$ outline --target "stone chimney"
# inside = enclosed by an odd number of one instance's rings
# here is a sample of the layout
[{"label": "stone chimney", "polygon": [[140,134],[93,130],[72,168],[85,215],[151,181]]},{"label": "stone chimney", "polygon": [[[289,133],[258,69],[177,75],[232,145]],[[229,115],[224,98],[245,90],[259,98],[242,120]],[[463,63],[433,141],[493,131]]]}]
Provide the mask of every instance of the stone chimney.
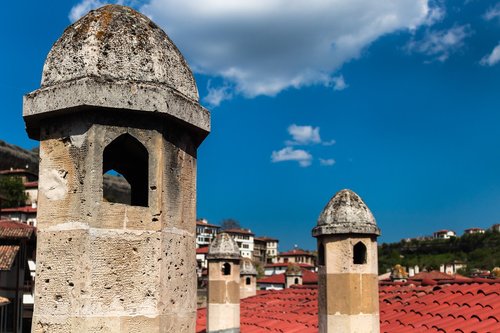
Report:
[{"label": "stone chimney", "polygon": [[[147,17],[125,6],[107,5],[91,12],[67,28],[48,54],[43,69],[41,88],[25,96],[23,112],[29,137],[40,141],[37,265],[33,322],[33,332],[194,332],[196,323],[195,221],[196,217],[196,150],[210,130],[210,113],[200,106],[195,80],[183,56],[164,32]],[[103,194],[103,174],[110,170],[120,173],[130,186],[130,202],[126,204],[114,202]]]},{"label": "stone chimney", "polygon": [[208,264],[208,292],[207,325],[207,333],[239,333],[240,329],[240,253],[238,245],[230,235],[224,232],[220,232],[212,242],[209,247],[209,251],[207,256]]},{"label": "stone chimney", "polygon": [[289,264],[285,272],[285,288],[290,288],[290,286],[295,285],[303,285],[302,270],[298,265],[292,263],[290,264]]},{"label": "stone chimney", "polygon": [[341,332],[346,333],[380,333],[379,315],[377,244],[376,240],[380,232],[372,213],[357,194],[349,190],[342,190],[335,195],[326,206],[320,216],[317,225],[312,231],[313,236],[317,238],[318,249],[319,283],[318,309],[319,315],[319,333],[325,333]]},{"label": "stone chimney", "polygon": [[405,267],[401,266],[400,264],[396,264],[391,271],[391,273],[390,277],[392,281],[397,282],[406,282],[408,277],[408,273],[406,271]]},{"label": "stone chimney", "polygon": [[254,265],[251,260],[247,258],[242,258],[240,265],[240,299],[241,299],[257,295],[256,294],[257,286],[257,278],[256,280],[257,273],[256,269]]}]

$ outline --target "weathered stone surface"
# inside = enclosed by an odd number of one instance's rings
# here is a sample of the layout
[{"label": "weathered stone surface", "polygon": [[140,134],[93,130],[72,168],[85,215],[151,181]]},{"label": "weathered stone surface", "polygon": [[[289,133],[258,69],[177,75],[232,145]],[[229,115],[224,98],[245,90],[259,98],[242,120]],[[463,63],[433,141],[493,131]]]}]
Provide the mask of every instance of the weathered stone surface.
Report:
[{"label": "weathered stone surface", "polygon": [[257,272],[255,267],[252,261],[248,258],[242,258],[242,260],[240,262],[240,275],[253,275],[253,276],[257,275]]},{"label": "weathered stone surface", "polygon": [[370,210],[359,196],[351,190],[345,189],[338,192],[328,203],[320,215],[316,226],[312,232],[313,236],[317,237],[321,235],[336,234],[347,234],[351,233],[380,235],[380,231]]},{"label": "weathered stone surface", "polygon": [[97,77],[110,81],[129,81],[154,83],[166,85],[177,90],[190,99],[197,101],[199,97],[195,81],[191,71],[182,55],[163,30],[147,17],[128,7],[116,5],[106,5],[89,13],[67,28],[59,39],[53,46],[45,62],[42,78],[42,88],[86,77]]},{"label": "weathered stone surface", "polygon": [[209,250],[208,252],[207,259],[240,259],[240,253],[239,248],[235,240],[228,234],[224,232],[220,232],[216,237],[209,246]]}]

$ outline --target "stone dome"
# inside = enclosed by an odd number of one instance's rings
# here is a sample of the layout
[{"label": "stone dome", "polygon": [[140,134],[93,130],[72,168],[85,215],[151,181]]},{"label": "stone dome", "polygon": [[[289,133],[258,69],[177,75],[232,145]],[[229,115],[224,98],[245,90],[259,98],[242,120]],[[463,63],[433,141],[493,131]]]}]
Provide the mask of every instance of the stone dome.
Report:
[{"label": "stone dome", "polygon": [[198,101],[199,97],[194,77],[184,58],[175,45],[162,29],[145,16],[128,7],[117,5],[106,5],[89,13],[67,28],[49,52],[44,65],[42,77],[42,88],[51,86],[83,78],[97,78],[108,81],[127,81],[147,83],[167,86],[176,90],[192,100]]},{"label": "stone dome", "polygon": [[240,263],[240,275],[257,275],[257,272],[252,260],[251,260],[247,258],[243,258]]},{"label": "stone dome", "polygon": [[291,275],[298,276],[302,276],[302,270],[300,266],[296,264],[292,263],[288,265],[286,271],[285,270],[285,275]]},{"label": "stone dome", "polygon": [[207,259],[240,259],[240,253],[239,248],[235,240],[228,234],[224,232],[220,232],[214,239],[209,246],[207,257]]},{"label": "stone dome", "polygon": [[380,230],[377,225],[375,219],[370,210],[359,196],[351,190],[345,189],[338,192],[328,203],[320,215],[316,226],[312,232],[315,237],[323,235],[334,234],[367,234],[380,235]]}]

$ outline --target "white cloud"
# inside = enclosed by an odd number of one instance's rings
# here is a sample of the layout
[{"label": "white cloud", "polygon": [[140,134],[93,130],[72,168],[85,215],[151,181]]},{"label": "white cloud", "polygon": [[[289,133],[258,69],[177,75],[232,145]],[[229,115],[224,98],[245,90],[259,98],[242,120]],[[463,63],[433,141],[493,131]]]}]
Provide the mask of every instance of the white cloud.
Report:
[{"label": "white cloud", "polygon": [[438,14],[429,5],[428,0],[387,0],[383,1],[363,0],[318,0],[312,2],[308,0],[203,0],[149,0],[139,9],[163,27],[187,58],[195,72],[220,77],[229,82],[236,93],[249,97],[260,95],[274,96],[283,90],[317,84],[328,86],[338,69],[345,63],[360,56],[369,45],[383,35],[403,30],[411,30],[425,24]]},{"label": "white cloud", "polygon": [[433,61],[438,61],[443,62],[447,60],[451,54],[457,51],[465,45],[464,40],[472,34],[472,31],[469,25],[463,25],[459,26],[455,26],[449,29],[434,31],[427,31],[423,39],[419,40],[413,40],[408,43],[406,47],[409,52],[420,53],[431,57]]},{"label": "white cloud", "polygon": [[480,64],[486,66],[492,66],[496,64],[500,61],[500,42],[492,51],[491,53],[485,56],[481,59]]},{"label": "white cloud", "polygon": [[483,16],[484,19],[487,20],[492,20],[500,17],[500,3],[497,3],[496,5],[488,9],[484,15]]},{"label": "white cloud", "polygon": [[224,85],[220,87],[213,87],[211,86],[211,82],[209,79],[207,86],[208,93],[203,99],[204,102],[208,103],[208,106],[212,107],[216,107],[220,105],[222,101],[231,99],[232,98],[232,94],[229,86],[228,85]]},{"label": "white cloud", "polygon": [[333,159],[324,159],[320,158],[319,157],[320,165],[325,166],[332,166],[337,162]]},{"label": "white cloud", "polygon": [[426,25],[430,26],[440,21],[445,17],[446,13],[445,7],[442,5],[438,4],[434,4],[434,6],[430,6],[428,14],[425,23]]},{"label": "white cloud", "polygon": [[348,86],[345,82],[343,75],[339,75],[341,76],[332,77],[333,89],[336,91],[341,91],[347,88]]},{"label": "white cloud", "polygon": [[288,133],[292,136],[293,140],[285,142],[289,145],[304,145],[321,143],[321,140],[319,132],[319,127],[305,126],[301,126],[293,124],[288,127]]},{"label": "white cloud", "polygon": [[304,150],[300,149],[295,149],[291,147],[286,147],[278,151],[273,151],[271,157],[271,161],[274,163],[286,161],[297,161],[301,167],[307,167],[311,165],[312,161],[312,155],[308,152]]}]

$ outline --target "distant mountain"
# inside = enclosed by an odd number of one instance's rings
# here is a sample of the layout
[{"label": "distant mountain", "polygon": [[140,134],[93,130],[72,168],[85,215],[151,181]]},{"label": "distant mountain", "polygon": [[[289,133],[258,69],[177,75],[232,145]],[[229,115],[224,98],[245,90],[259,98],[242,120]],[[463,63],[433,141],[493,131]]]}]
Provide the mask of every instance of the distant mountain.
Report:
[{"label": "distant mountain", "polygon": [[[18,146],[10,144],[4,141],[0,140],[0,170],[17,169],[26,169],[35,174],[38,174],[39,168],[39,151],[38,147],[31,150],[27,150]],[[110,175],[104,175],[104,193],[105,199],[115,202],[130,203],[130,187],[126,180],[122,177]]]}]

